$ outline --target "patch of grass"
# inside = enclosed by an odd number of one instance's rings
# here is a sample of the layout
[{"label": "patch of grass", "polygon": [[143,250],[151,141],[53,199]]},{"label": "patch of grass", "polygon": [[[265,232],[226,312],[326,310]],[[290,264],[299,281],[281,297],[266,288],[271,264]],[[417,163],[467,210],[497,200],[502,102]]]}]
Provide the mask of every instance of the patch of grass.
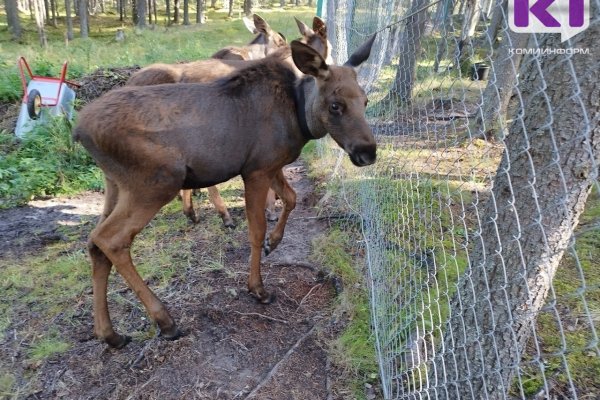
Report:
[{"label": "patch of grass", "polygon": [[4,399],[12,398],[17,381],[16,377],[12,373],[6,372],[0,372],[0,397]]},{"label": "patch of grass", "polygon": [[66,351],[70,348],[70,344],[61,340],[55,335],[50,335],[41,338],[33,343],[29,349],[28,352],[29,359],[32,361],[42,361],[57,354],[62,353]]},{"label": "patch of grass", "polygon": [[[49,124],[39,126],[24,139],[20,146],[13,151],[4,156],[0,156],[0,208],[5,208],[23,204],[37,196],[41,196],[61,194],[70,194],[86,189],[100,189],[103,184],[102,174],[86,151],[78,144],[72,142],[69,124],[61,117],[51,119]],[[2,139],[3,142],[10,142],[10,139]]]},{"label": "patch of grass", "polygon": [[368,296],[364,280],[364,276],[355,257],[350,234],[336,228],[331,230],[326,235],[313,239],[313,259],[343,281],[344,291],[340,294],[338,311],[346,314],[349,319],[348,324],[339,338],[332,345],[332,351],[336,362],[350,372],[354,398],[359,399],[366,398],[364,394],[364,384],[373,382],[377,380],[377,364],[373,336],[371,332],[371,319]]}]

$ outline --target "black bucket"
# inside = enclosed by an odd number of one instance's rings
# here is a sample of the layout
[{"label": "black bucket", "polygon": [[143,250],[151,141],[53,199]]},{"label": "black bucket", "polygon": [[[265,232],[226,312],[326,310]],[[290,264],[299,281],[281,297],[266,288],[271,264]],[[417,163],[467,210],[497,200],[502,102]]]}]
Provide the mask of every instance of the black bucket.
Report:
[{"label": "black bucket", "polygon": [[475,63],[472,67],[472,74],[471,79],[474,80],[480,80],[480,81],[488,79],[490,70],[490,66],[484,63]]}]

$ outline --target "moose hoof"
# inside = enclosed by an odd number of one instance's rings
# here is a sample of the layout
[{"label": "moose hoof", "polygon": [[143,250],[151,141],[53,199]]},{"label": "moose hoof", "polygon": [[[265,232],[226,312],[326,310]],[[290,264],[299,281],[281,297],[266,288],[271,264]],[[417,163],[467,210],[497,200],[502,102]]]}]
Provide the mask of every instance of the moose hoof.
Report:
[{"label": "moose hoof", "polygon": [[164,331],[161,330],[160,335],[163,338],[170,341],[174,341],[186,335],[178,328],[176,327],[172,328],[172,329]]},{"label": "moose hoof", "polygon": [[191,214],[186,214],[186,215],[191,223],[196,224],[199,222],[199,218],[197,217],[195,213]]},{"label": "moose hoof", "polygon": [[249,292],[259,303],[264,304],[270,304],[274,301],[275,297],[274,295],[269,293],[264,290],[264,288],[259,289],[261,290],[256,291],[250,290]]},{"label": "moose hoof", "polygon": [[271,253],[272,249],[270,241],[271,240],[267,237],[264,242],[263,244],[263,248],[264,250],[265,256],[267,256]]},{"label": "moose hoof", "polygon": [[266,213],[266,217],[268,221],[273,222],[274,222],[278,221],[279,217],[277,213],[271,211],[267,211]]},{"label": "moose hoof", "polygon": [[132,339],[130,336],[124,335],[120,335],[115,333],[115,334],[111,336],[104,339],[105,342],[111,347],[116,349],[120,349],[124,347],[129,343],[130,343]]},{"label": "moose hoof", "polygon": [[225,227],[230,229],[232,230],[236,228],[236,224],[234,222],[231,218],[227,219],[223,219],[223,223]]}]

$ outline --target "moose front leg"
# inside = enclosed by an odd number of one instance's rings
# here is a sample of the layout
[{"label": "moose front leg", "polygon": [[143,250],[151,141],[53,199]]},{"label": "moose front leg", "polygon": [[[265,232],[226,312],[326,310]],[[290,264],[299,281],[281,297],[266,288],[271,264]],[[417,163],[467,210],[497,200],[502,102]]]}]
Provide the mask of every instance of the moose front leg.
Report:
[{"label": "moose front leg", "polygon": [[250,273],[248,283],[248,290],[253,295],[262,303],[267,304],[272,302],[272,297],[264,288],[260,271],[261,252],[265,238],[266,228],[266,222],[264,210],[268,188],[269,188],[271,179],[260,172],[249,177],[244,177],[245,191],[246,213],[249,230],[249,239],[251,247],[250,264]]},{"label": "moose front leg", "polygon": [[266,256],[275,249],[281,241],[283,237],[286,224],[290,213],[296,207],[296,194],[285,178],[282,170],[279,170],[272,180],[271,186],[282,200],[283,204],[283,209],[279,218],[278,222],[272,232],[270,233],[265,241],[264,249]]}]

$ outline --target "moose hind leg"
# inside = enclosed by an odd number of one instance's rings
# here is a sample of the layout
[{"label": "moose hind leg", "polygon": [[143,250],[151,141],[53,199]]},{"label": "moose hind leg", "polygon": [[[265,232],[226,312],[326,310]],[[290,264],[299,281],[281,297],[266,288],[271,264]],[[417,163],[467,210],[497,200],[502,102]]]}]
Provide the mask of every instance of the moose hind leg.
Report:
[{"label": "moose hind leg", "polygon": [[[91,261],[92,267],[93,299],[95,333],[97,337],[106,341],[112,347],[117,348],[121,348],[131,341],[129,337],[117,334],[113,329],[109,314],[107,300],[107,294],[108,278],[112,267],[112,263],[108,258],[94,243],[90,238],[88,245],[88,249]],[[103,212],[99,219],[98,226],[100,226],[113,211],[118,198],[118,188],[114,182],[108,178],[105,178],[105,200]]]},{"label": "moose hind leg", "polygon": [[269,189],[267,196],[266,205],[265,207],[266,217],[268,221],[277,221],[278,217],[275,206],[276,200],[276,195],[273,189]]},{"label": "moose hind leg", "polygon": [[224,226],[228,228],[235,228],[235,224],[232,218],[229,213],[224,201],[221,196],[216,186],[208,187],[209,199],[221,217],[223,222]]},{"label": "moose hind leg", "polygon": [[182,199],[183,212],[188,218],[192,223],[198,223],[199,219],[193,207],[192,193],[191,189],[180,190],[180,195]]},{"label": "moose hind leg", "polygon": [[277,224],[271,233],[270,233],[265,241],[265,245],[264,247],[266,255],[273,251],[279,244],[282,240],[289,215],[296,205],[296,194],[295,192],[288,183],[283,174],[283,170],[279,170],[271,182],[271,186],[282,200],[283,204],[283,208]]},{"label": "moose hind leg", "polygon": [[[133,239],[161,208],[165,204],[175,197],[177,190],[163,191],[156,189],[150,193],[144,193],[138,190],[125,193],[121,191],[115,208],[105,221],[92,232],[91,240],[112,263],[120,274],[142,302],[151,318],[158,324],[162,336],[169,339],[175,339],[181,335],[173,319],[163,304],[146,285],[136,270],[131,258],[130,249]],[[98,329],[102,335],[110,334],[112,326],[109,321],[98,321],[104,324]],[[112,347],[115,343],[103,336],[101,337]],[[152,197],[155,193],[160,193],[158,196]],[[105,297],[105,287],[98,287],[104,290]]]}]

